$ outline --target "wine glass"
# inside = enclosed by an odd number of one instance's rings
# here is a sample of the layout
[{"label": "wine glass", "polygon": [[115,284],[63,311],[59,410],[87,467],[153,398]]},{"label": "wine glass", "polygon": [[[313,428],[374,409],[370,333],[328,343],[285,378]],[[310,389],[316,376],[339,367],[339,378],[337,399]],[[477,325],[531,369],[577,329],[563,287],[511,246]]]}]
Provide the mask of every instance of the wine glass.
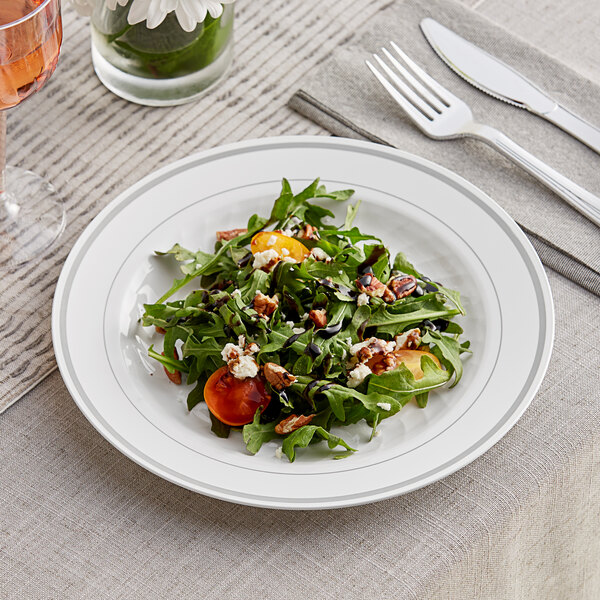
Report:
[{"label": "wine glass", "polygon": [[54,71],[58,59],[62,38],[62,26],[59,0],[0,0],[0,268],[12,267],[26,262],[44,253],[54,243],[64,230],[66,220],[63,204],[53,187],[40,177],[30,171],[5,166],[6,148],[6,110],[20,103],[42,87]]}]

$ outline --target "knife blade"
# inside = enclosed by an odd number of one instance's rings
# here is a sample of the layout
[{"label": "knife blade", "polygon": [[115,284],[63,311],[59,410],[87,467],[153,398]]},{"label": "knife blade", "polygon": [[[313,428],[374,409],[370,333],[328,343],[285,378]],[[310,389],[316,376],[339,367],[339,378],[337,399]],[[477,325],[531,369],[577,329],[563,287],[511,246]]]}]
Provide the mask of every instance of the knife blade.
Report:
[{"label": "knife blade", "polygon": [[438,56],[456,73],[475,87],[502,101],[527,110],[551,122],[579,140],[595,151],[600,154],[600,129],[596,127],[574,113],[562,106],[545,92],[514,69],[431,18],[424,18],[419,25],[425,37]]}]

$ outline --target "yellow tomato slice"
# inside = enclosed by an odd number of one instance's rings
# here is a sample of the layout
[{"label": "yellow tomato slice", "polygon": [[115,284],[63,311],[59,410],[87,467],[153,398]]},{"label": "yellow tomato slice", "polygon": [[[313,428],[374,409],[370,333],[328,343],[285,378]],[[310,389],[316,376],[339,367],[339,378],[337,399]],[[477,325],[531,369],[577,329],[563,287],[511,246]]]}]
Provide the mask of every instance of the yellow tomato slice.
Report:
[{"label": "yellow tomato slice", "polygon": [[251,252],[254,254],[271,249],[275,250],[282,259],[286,257],[292,258],[297,262],[302,262],[311,252],[299,241],[293,238],[278,232],[263,231],[258,233],[252,238],[251,245]]},{"label": "yellow tomato slice", "polygon": [[397,358],[398,364],[403,363],[412,373],[416,380],[421,379],[424,375],[423,371],[421,368],[421,358],[425,355],[432,359],[437,366],[440,367],[440,362],[436,356],[429,352],[417,350],[399,350],[394,352],[395,357]]}]

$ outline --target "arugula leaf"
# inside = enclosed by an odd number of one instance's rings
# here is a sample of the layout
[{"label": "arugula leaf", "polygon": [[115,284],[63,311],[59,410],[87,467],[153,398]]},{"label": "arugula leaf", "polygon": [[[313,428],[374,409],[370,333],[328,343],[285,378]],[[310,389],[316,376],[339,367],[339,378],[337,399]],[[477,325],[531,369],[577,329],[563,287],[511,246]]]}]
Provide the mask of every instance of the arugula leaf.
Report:
[{"label": "arugula leaf", "polygon": [[193,357],[195,362],[195,369],[200,372],[207,367],[213,367],[215,359],[220,365],[224,364],[221,357],[222,347],[214,339],[210,338],[206,339],[201,342],[197,340],[194,336],[189,336],[183,347],[183,354],[184,358]]},{"label": "arugula leaf", "polygon": [[421,357],[421,368],[424,374],[422,378],[417,380],[409,369],[403,363],[395,369],[376,376],[370,376],[368,386],[368,394],[377,393],[392,397],[404,405],[415,395],[430,391],[443,385],[450,379],[450,373],[439,368],[429,356],[425,355]]},{"label": "arugula leaf", "polygon": [[203,390],[204,392],[205,381],[196,383],[197,384],[187,396],[187,406],[189,412],[198,404],[204,401]]},{"label": "arugula leaf", "polygon": [[381,305],[371,317],[368,323],[369,327],[376,327],[394,325],[393,332],[397,331],[400,326],[415,325],[427,319],[431,320],[433,319],[450,317],[459,314],[459,310],[447,308],[442,305],[439,309],[435,310],[428,308],[422,308],[404,313],[399,313],[391,312],[386,305]]},{"label": "arugula leaf", "polygon": [[346,216],[344,224],[344,230],[349,230],[352,226],[352,224],[356,216],[362,200],[358,200],[355,205],[349,205],[347,208]]},{"label": "arugula leaf", "polygon": [[[451,373],[454,372],[455,376],[454,380],[450,387],[454,387],[461,379],[463,372],[463,366],[461,358],[460,360],[461,347],[458,341],[451,337],[443,335],[436,331],[427,330],[426,334],[422,338],[423,343],[430,344],[435,344],[435,348],[431,351],[444,362]],[[439,349],[440,357],[434,350]]]},{"label": "arugula leaf", "polygon": [[269,441],[277,436],[274,430],[277,423],[273,422],[264,424],[260,424],[260,410],[257,410],[252,423],[244,425],[242,432],[243,440],[246,445],[247,450],[252,454],[256,454],[260,449],[263,444]]},{"label": "arugula leaf", "polygon": [[409,275],[412,275],[418,279],[436,288],[439,293],[450,301],[462,316],[466,314],[460,299],[460,293],[454,290],[447,288],[436,282],[434,282],[417,271],[413,265],[409,262],[404,253],[400,252],[396,255],[393,266],[393,269]]},{"label": "arugula leaf", "polygon": [[287,435],[282,444],[282,449],[288,458],[290,462],[294,462],[296,454],[296,447],[303,448],[307,447],[316,435],[327,441],[329,448],[332,449],[337,446],[341,446],[354,453],[356,450],[349,446],[343,439],[332,434],[321,427],[313,425],[305,425]]},{"label": "arugula leaf", "polygon": [[347,201],[350,197],[354,195],[355,191],[351,189],[328,192],[324,186],[319,186],[315,195],[315,198],[325,198],[332,199],[336,201],[341,202]]},{"label": "arugula leaf", "polygon": [[162,364],[170,373],[174,373],[176,370],[187,373],[188,369],[187,365],[183,361],[168,357],[163,355],[155,351],[152,344],[148,350],[148,356],[156,360]]},{"label": "arugula leaf", "polygon": [[352,229],[348,230],[333,230],[321,233],[321,236],[329,239],[342,237],[354,244],[360,241],[368,240],[372,240],[381,241],[378,237],[371,235],[361,233],[357,227],[353,227]]},{"label": "arugula leaf", "polygon": [[398,252],[395,257],[393,265],[393,270],[399,271],[405,274],[414,276],[419,279],[423,279],[421,275],[407,258],[405,254],[401,252]]},{"label": "arugula leaf", "polygon": [[[367,394],[363,394],[354,389],[352,389],[336,384],[323,392],[330,400],[335,399],[336,403],[347,401],[358,400],[369,413],[386,418],[395,414],[402,408],[403,404],[390,394],[387,394],[369,391]],[[346,418],[337,419],[344,422]]]},{"label": "arugula leaf", "polygon": [[272,209],[269,221],[272,222],[277,222],[283,220],[290,211],[290,206],[293,199],[294,198],[291,187],[287,179],[282,179],[282,189],[279,198],[276,200]]},{"label": "arugula leaf", "polygon": [[220,421],[210,410],[209,414],[211,422],[211,430],[217,437],[222,438],[228,438],[232,427]]}]

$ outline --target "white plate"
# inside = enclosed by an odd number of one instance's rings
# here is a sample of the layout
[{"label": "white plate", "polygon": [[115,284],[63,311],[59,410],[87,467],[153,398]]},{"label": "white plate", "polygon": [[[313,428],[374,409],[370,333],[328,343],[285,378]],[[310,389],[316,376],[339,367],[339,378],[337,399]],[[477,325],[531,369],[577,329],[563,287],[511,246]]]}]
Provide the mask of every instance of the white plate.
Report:
[{"label": "white plate", "polygon": [[[363,504],[402,494],[441,479],[475,459],[500,439],[520,417],[539,387],[547,367],[553,339],[553,307],[547,278],[533,249],[517,225],[485,194],[458,176],[426,160],[382,146],[337,138],[287,137],[239,143],[189,157],[148,176],[113,201],[87,228],[71,251],[58,282],[53,309],[53,337],[58,366],[73,398],[94,427],[115,447],[148,470],[183,487],[224,500],[263,507],[290,509],[320,509]],[[380,426],[381,434],[368,444],[369,429],[364,424],[345,429],[344,438],[360,451],[345,460],[331,460],[324,443],[301,451],[293,464],[275,457],[276,441],[266,444],[255,457],[248,454],[237,431],[225,441],[211,434],[207,413],[189,415],[185,406],[186,388],[168,383],[160,366],[146,357],[147,346],[158,335],[138,325],[142,303],[156,301],[178,272],[172,261],[152,255],[179,241],[184,247],[212,249],[215,230],[243,226],[251,213],[268,213],[284,176],[297,191],[318,176],[329,189],[353,188],[363,201],[356,225],[379,236],[395,251],[402,249],[423,273],[461,291],[468,317],[460,319],[475,354],[466,360],[464,377],[458,386],[432,394],[426,410],[410,405]],[[332,206],[338,216],[345,212],[345,206]]]}]

